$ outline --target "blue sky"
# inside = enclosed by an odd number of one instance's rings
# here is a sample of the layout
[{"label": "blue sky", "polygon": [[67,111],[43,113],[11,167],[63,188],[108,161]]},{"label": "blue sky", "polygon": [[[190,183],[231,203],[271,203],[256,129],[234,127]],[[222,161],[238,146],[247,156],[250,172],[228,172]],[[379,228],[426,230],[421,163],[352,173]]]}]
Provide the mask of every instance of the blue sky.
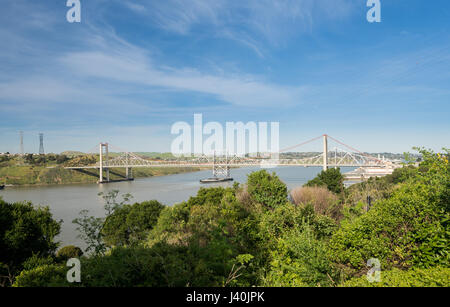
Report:
[{"label": "blue sky", "polygon": [[82,0],[82,23],[67,23],[65,0],[34,1],[28,0],[0,1],[0,151],[19,152],[19,129],[24,131],[25,152],[38,152],[38,132],[44,132],[46,152],[70,150],[88,151],[102,140],[131,151],[169,151],[174,136],[170,134],[170,126],[177,121],[193,122],[193,113],[202,113],[204,121],[257,121],[280,121],[280,144],[281,148],[327,133],[363,151],[376,152],[386,151],[399,152],[410,151],[412,146],[423,146],[437,150],[450,144],[450,3],[446,0],[381,0],[382,23],[368,23],[366,19],[366,0],[243,0]]}]

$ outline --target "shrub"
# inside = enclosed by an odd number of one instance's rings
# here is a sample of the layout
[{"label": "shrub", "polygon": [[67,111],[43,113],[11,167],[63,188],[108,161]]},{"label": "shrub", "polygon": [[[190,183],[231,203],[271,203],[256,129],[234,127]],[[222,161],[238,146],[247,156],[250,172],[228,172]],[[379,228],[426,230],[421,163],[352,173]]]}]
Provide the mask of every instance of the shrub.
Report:
[{"label": "shrub", "polygon": [[41,257],[37,254],[34,254],[33,256],[24,261],[22,265],[24,271],[25,270],[30,270],[40,266],[46,265],[50,265],[55,263],[53,257],[49,256],[45,257]]},{"label": "shrub", "polygon": [[58,222],[53,219],[48,207],[40,207],[36,208],[30,203],[7,203],[0,199],[0,263],[7,267],[10,274],[15,275],[22,267],[23,262],[34,255],[38,255],[44,258],[53,254],[59,243],[54,242],[54,238],[59,234],[61,222]]},{"label": "shrub", "polygon": [[279,178],[275,173],[271,174],[264,170],[254,172],[249,175],[248,176],[247,184],[249,193],[255,202],[262,204],[267,208],[273,209],[287,201],[287,187]]},{"label": "shrub", "polygon": [[354,278],[345,282],[339,286],[348,287],[450,287],[450,268],[434,267],[435,268],[424,269],[416,268],[405,271],[398,269],[394,269],[390,271],[381,271],[381,281],[369,283],[366,276]]},{"label": "shrub", "polygon": [[19,276],[17,276],[15,281],[12,287],[51,287],[68,286],[69,284],[66,280],[66,275],[67,269],[62,265],[57,265],[53,264],[51,265],[43,265],[29,270],[25,270],[21,272]]},{"label": "shrub", "polygon": [[57,251],[56,256],[60,261],[66,261],[71,258],[78,258],[82,256],[83,254],[82,250],[78,247],[71,245],[67,245],[69,246],[66,246]]},{"label": "shrub", "polygon": [[341,216],[341,209],[338,197],[326,188],[324,187],[299,187],[291,191],[291,198],[296,205],[304,204],[303,205],[311,204],[313,207],[316,214],[324,215],[329,216],[337,220],[339,220]]},{"label": "shrub", "polygon": [[114,246],[136,244],[140,242],[146,238],[149,232],[156,224],[159,216],[164,207],[164,206],[155,200],[151,200],[140,203],[136,203],[132,205],[125,205],[117,209],[107,217],[103,225],[102,232],[103,237],[107,245]]},{"label": "shrub", "polygon": [[277,248],[273,250],[270,265],[270,271],[264,279],[264,286],[279,286],[283,287],[290,286],[331,286],[335,284],[335,280],[339,280],[337,271],[333,269],[332,263],[328,260],[328,250],[325,242],[317,239],[311,227],[305,227],[301,230],[295,229],[278,240],[278,244]]},{"label": "shrub", "polygon": [[333,169],[335,168],[330,168],[325,171],[321,171],[315,178],[307,182],[305,186],[309,187],[318,186],[325,186],[329,190],[334,193],[339,194],[344,191],[344,178],[341,173],[339,168]]}]

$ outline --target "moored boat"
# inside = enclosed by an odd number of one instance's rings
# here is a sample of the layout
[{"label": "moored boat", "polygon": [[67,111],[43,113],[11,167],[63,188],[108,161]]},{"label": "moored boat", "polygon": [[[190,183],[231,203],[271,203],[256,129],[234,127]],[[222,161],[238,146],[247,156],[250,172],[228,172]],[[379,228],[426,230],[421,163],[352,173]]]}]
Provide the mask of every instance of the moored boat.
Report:
[{"label": "moored boat", "polygon": [[201,179],[200,182],[201,183],[213,183],[220,182],[233,181],[233,178],[229,177],[220,178],[218,177],[214,177],[212,178]]}]

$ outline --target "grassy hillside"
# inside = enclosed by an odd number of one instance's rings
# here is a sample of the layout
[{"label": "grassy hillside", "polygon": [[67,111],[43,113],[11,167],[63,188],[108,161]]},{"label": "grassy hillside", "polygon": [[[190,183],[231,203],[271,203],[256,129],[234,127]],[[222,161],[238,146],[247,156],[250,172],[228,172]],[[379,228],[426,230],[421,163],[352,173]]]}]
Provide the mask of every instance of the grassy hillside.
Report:
[{"label": "grassy hillside", "polygon": [[[0,156],[0,184],[17,185],[40,185],[63,184],[88,183],[96,183],[99,178],[99,171],[95,169],[70,170],[63,168],[69,166],[92,165],[98,162],[98,155],[91,155],[68,151],[63,154],[56,154],[36,155],[28,154],[23,156],[15,155],[4,155]],[[140,178],[198,171],[200,168],[159,167],[161,168],[133,168],[133,178]],[[118,180],[126,178],[125,173],[125,169],[119,168],[110,169],[110,180]],[[167,154],[160,154],[161,157],[167,157]],[[153,154],[157,157],[157,152]]]},{"label": "grassy hillside", "polygon": [[[44,166],[9,166],[5,167],[0,167],[0,184],[25,185],[39,185],[62,184],[89,183],[96,183],[98,180],[98,170],[88,169],[90,170],[70,170],[60,167],[48,168]],[[187,168],[137,168],[132,170],[134,178],[141,178],[197,171],[201,169]],[[116,180],[125,178],[125,169],[112,169],[110,172],[110,180]]]}]

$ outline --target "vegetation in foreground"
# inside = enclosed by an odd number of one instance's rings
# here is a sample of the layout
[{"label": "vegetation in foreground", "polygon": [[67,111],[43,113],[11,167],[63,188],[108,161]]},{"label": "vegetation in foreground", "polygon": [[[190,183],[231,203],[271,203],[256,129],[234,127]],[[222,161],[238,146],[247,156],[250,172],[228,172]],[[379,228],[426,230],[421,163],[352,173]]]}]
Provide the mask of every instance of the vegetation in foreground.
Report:
[{"label": "vegetation in foreground", "polygon": [[[2,221],[0,225],[1,275],[6,286],[273,286],[450,286],[449,238],[450,198],[450,173],[447,150],[441,155],[422,150],[423,161],[418,168],[410,166],[395,170],[392,175],[344,188],[339,171],[331,170],[324,172],[304,186],[293,190],[289,196],[286,186],[276,175],[261,171],[250,174],[246,184],[236,184],[231,188],[202,188],[194,198],[168,208],[155,201],[129,204],[129,194],[119,201],[117,191],[103,196],[105,200],[105,218],[94,218],[84,211],[75,222],[88,245],[84,254],[76,246],[65,247],[57,252],[53,239],[59,231],[59,223],[53,220],[48,209],[34,208],[29,204],[0,202]],[[66,259],[78,256],[81,260],[81,283],[69,284],[66,280]],[[366,274],[369,269],[366,264],[369,258],[377,258],[381,263],[381,282],[368,282]],[[371,196],[371,204],[367,204],[367,196]]]}]

